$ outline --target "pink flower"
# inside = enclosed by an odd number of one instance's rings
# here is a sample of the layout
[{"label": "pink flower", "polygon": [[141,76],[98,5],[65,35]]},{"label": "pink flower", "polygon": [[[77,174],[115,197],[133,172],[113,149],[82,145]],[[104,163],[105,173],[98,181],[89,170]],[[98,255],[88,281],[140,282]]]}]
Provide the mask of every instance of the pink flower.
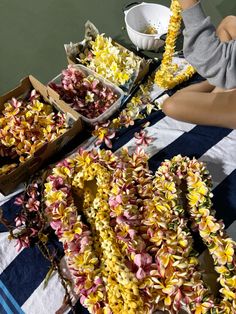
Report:
[{"label": "pink flower", "polygon": [[34,88],[31,92],[30,97],[30,101],[32,101],[36,99],[40,98],[40,94],[38,93],[37,92]]},{"label": "pink flower", "polygon": [[33,211],[38,211],[39,209],[40,203],[39,201],[34,199],[35,198],[29,198],[29,199],[26,205],[26,208],[28,208],[28,210],[32,212]]},{"label": "pink flower", "polygon": [[24,216],[20,215],[15,218],[15,223],[16,227],[20,227],[20,226],[24,225],[26,220]]},{"label": "pink flower", "polygon": [[174,298],[173,307],[176,312],[179,312],[181,308],[182,305],[181,304],[182,299],[183,301],[183,296],[180,289],[178,289]]},{"label": "pink flower", "polygon": [[57,231],[55,232],[59,232],[60,229],[61,231],[62,223],[60,220],[54,220],[56,221],[52,221],[51,220],[50,225],[52,228],[53,229]]},{"label": "pink flower", "polygon": [[86,247],[89,243],[89,237],[87,236],[85,236],[81,239],[80,244],[80,252],[83,253],[85,251]]},{"label": "pink flower", "polygon": [[82,295],[80,298],[80,302],[83,306],[84,304],[84,303],[87,298],[86,296]]},{"label": "pink flower", "polygon": [[128,232],[130,236],[131,239],[134,240],[134,238],[137,232],[133,229],[130,229]]},{"label": "pink flower", "polygon": [[22,193],[21,195],[15,198],[14,204],[21,206],[22,206],[24,202],[24,197]]},{"label": "pink flower", "polygon": [[136,275],[137,279],[141,280],[145,278],[146,276],[146,274],[144,270],[140,267],[136,273]]},{"label": "pink flower", "polygon": [[127,128],[130,126],[134,125],[134,120],[129,116],[124,114],[120,116],[120,121],[121,125],[126,127]]},{"label": "pink flower", "polygon": [[109,206],[113,208],[114,208],[120,205],[121,203],[122,205],[122,196],[120,195],[118,195],[114,197],[110,197],[109,202]]},{"label": "pink flower", "polygon": [[94,282],[96,285],[101,285],[103,282],[101,278],[99,277],[100,278],[96,278]]},{"label": "pink flower", "polygon": [[139,145],[148,146],[154,139],[151,137],[147,136],[147,131],[143,130],[142,130],[138,133],[137,131],[134,135],[134,136],[136,140],[137,141],[135,141],[137,145]]},{"label": "pink flower", "polygon": [[139,267],[143,266],[144,267],[150,265],[152,262],[152,257],[147,253],[142,253],[140,254],[136,254],[134,258],[134,263]]},{"label": "pink flower", "polygon": [[62,186],[63,188],[64,182],[64,181],[62,177],[55,177],[51,175],[52,176],[49,176],[50,181],[52,182],[53,188],[57,190],[61,188]]},{"label": "pink flower", "polygon": [[31,232],[30,237],[33,237],[37,235],[38,234],[38,230],[34,229],[35,228],[30,228]]},{"label": "pink flower", "polygon": [[38,190],[39,188],[37,183],[33,183],[29,185],[27,189],[27,193],[30,198],[35,199],[39,194]]},{"label": "pink flower", "polygon": [[100,127],[97,125],[93,133],[96,136],[98,136],[98,140],[96,141],[95,145],[100,145],[104,142],[108,148],[112,148],[112,144],[111,139],[113,139],[114,138],[116,134],[114,130],[111,130],[105,127]]},{"label": "pink flower", "polygon": [[30,244],[28,236],[21,236],[23,237],[19,238],[16,240],[17,244],[15,245],[17,249],[17,251],[19,251],[23,248],[25,248],[29,247]]}]

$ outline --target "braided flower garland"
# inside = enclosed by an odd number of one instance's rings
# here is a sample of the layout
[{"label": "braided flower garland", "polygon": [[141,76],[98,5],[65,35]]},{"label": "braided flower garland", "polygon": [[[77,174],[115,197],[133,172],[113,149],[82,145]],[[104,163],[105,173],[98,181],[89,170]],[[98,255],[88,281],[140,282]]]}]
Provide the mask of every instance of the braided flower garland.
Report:
[{"label": "braided flower garland", "polygon": [[[165,310],[171,313],[179,313],[180,309],[184,309],[189,313],[203,314],[208,313],[236,314],[236,264],[235,253],[236,243],[225,235],[223,223],[216,220],[212,209],[210,176],[203,163],[179,155],[170,160],[164,161],[153,176],[148,167],[148,157],[140,148],[130,156],[125,149],[117,157],[109,151],[81,151],[57,165],[45,184],[46,213],[52,226],[63,245],[68,265],[73,276],[76,291],[80,296],[81,303],[92,313],[125,313],[134,314],[152,313],[156,310]],[[189,219],[198,231],[213,258],[221,287],[219,300],[213,297],[203,281],[198,266],[198,261],[189,227]]]},{"label": "braided flower garland", "polygon": [[195,69],[191,65],[187,66],[186,71],[177,74],[178,68],[178,64],[172,64],[172,59],[175,51],[175,47],[178,34],[181,27],[181,8],[178,0],[172,0],[171,7],[170,7],[172,14],[170,18],[165,47],[165,51],[162,62],[160,68],[156,73],[155,78],[155,83],[161,87],[165,88],[170,89],[181,83],[186,80],[187,80],[195,73]]}]

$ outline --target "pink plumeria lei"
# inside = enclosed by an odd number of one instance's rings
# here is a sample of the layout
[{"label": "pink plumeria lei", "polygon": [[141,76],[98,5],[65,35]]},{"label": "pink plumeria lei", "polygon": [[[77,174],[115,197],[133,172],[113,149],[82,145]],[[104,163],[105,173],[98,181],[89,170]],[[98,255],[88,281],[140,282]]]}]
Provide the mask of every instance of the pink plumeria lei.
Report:
[{"label": "pink plumeria lei", "polygon": [[[204,165],[196,160],[178,156],[169,161],[163,162],[154,176],[148,168],[147,157],[140,148],[131,157],[125,149],[118,157],[107,151],[82,151],[55,167],[45,186],[46,211],[52,227],[63,244],[69,267],[74,277],[76,291],[81,297],[82,304],[88,308],[91,313],[151,313],[158,309],[177,314],[182,308],[191,313],[225,313],[230,314],[236,312],[236,278],[235,245],[233,240],[225,236],[223,224],[216,221],[212,210],[210,177]],[[198,260],[193,249],[193,242],[186,215],[186,209],[189,213],[192,221],[198,229],[215,262],[215,268],[219,275],[221,299],[218,304],[203,282],[198,266]]]}]

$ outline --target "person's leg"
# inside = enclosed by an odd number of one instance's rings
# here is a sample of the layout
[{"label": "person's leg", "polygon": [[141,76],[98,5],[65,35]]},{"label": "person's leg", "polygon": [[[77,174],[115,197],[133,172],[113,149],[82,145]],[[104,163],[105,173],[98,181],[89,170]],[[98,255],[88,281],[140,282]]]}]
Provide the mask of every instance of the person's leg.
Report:
[{"label": "person's leg", "polygon": [[[219,38],[222,42],[228,42],[228,41],[236,39],[236,16],[227,16],[221,21],[216,30],[216,33]],[[226,91],[228,91],[224,89],[219,87],[215,87],[212,91],[214,93],[222,92]]]},{"label": "person's leg", "polygon": [[[211,85],[206,81],[189,86],[179,91],[169,98],[165,100],[162,106],[162,110],[166,115],[179,120],[197,124],[220,126],[232,128],[236,128],[236,89],[232,90],[226,90],[219,87],[215,87]],[[226,42],[236,38],[236,16],[228,16],[222,20],[216,31],[217,35],[222,42]]]},{"label": "person's leg", "polygon": [[203,125],[208,125],[232,128],[236,128],[236,90],[231,91],[219,93],[209,93],[189,91],[190,92],[178,92],[171,97],[165,100],[162,106],[162,109],[165,114],[175,119],[196,124]]},{"label": "person's leg", "polygon": [[182,92],[191,92],[189,91],[195,92],[199,92],[208,93],[212,91],[212,90],[216,87],[212,85],[206,80],[199,83],[196,83],[188,86],[180,90]]}]

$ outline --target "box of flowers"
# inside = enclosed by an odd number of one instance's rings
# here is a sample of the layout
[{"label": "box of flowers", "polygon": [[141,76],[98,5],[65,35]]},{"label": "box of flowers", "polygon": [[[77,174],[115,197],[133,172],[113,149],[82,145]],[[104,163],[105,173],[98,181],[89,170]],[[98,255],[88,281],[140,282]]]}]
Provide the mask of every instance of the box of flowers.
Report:
[{"label": "box of flowers", "polygon": [[121,89],[92,70],[82,65],[76,64],[78,65],[70,65],[49,83],[49,88],[51,88],[56,92],[57,92],[61,99],[71,106],[71,108],[81,115],[81,119],[90,125],[94,125],[98,123],[104,122],[116,111],[120,108],[124,94],[124,93]]},{"label": "box of flowers", "polygon": [[127,94],[129,94],[134,86],[139,83],[144,76],[148,73],[150,64],[153,61],[150,59],[148,60],[139,56],[118,43],[111,38],[99,33],[95,26],[89,21],[85,25],[85,37],[83,41],[76,43],[65,44],[65,48],[69,64],[73,64],[77,63],[82,64],[91,69],[121,88]]},{"label": "box of flowers", "polygon": [[31,75],[22,80],[19,86],[4,95],[0,97],[0,192],[6,195],[13,191],[20,183],[25,181],[30,175],[39,169],[43,162],[59,150],[76,135],[82,130],[82,124],[79,115],[75,112],[65,103],[59,99],[58,95],[42,84]]}]

